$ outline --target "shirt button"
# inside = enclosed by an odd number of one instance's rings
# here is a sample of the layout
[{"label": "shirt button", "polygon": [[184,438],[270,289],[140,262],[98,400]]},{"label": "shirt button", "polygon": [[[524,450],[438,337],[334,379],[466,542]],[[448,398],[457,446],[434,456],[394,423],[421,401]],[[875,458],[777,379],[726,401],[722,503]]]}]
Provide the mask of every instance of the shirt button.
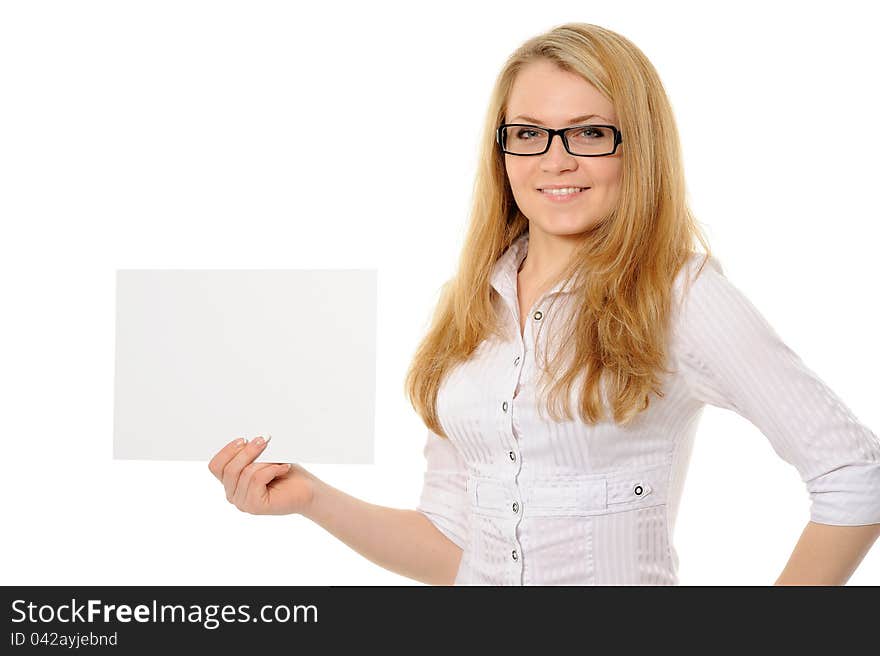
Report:
[{"label": "shirt button", "polygon": [[517,550],[513,549],[511,554],[512,558],[514,561],[518,560],[518,555]]},{"label": "shirt button", "polygon": [[502,405],[502,408],[504,412],[507,412],[508,406],[508,405],[507,401],[504,401]]},{"label": "shirt button", "polygon": [[533,316],[535,320],[541,320],[543,315],[541,311],[536,311]]},{"label": "shirt button", "polygon": [[519,364],[520,360],[520,356],[517,356],[514,361],[514,364],[515,366]]},{"label": "shirt button", "polygon": [[636,485],[634,489],[634,493],[637,497],[638,496],[642,495],[643,491],[643,489],[641,485]]},{"label": "shirt button", "polygon": [[516,459],[515,453],[512,451],[509,452],[509,457],[511,461],[515,461]]},{"label": "shirt button", "polygon": [[519,506],[517,502],[513,502],[512,507],[513,512],[516,513],[518,512],[519,508]]}]

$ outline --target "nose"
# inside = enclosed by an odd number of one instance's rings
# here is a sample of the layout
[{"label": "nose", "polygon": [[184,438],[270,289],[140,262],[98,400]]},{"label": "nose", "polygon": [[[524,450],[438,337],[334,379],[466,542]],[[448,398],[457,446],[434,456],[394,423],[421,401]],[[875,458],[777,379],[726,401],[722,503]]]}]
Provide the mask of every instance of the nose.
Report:
[{"label": "nose", "polygon": [[577,159],[565,150],[561,134],[555,134],[551,136],[548,151],[541,156],[541,163],[542,169],[550,171],[555,170],[577,168]]}]

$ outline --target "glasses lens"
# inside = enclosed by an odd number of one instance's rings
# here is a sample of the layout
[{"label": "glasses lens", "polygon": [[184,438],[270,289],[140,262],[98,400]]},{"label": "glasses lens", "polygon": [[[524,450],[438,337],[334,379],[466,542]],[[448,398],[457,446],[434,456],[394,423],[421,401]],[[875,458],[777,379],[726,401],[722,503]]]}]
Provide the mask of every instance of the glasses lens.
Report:
[{"label": "glasses lens", "polygon": [[570,150],[575,154],[580,155],[595,155],[610,154],[614,149],[614,133],[612,129],[605,127],[591,126],[587,125],[574,128],[567,132],[567,137]]},{"label": "glasses lens", "polygon": [[529,126],[510,126],[503,129],[502,142],[506,151],[516,154],[534,154],[542,152],[547,146],[548,133],[542,129]]}]

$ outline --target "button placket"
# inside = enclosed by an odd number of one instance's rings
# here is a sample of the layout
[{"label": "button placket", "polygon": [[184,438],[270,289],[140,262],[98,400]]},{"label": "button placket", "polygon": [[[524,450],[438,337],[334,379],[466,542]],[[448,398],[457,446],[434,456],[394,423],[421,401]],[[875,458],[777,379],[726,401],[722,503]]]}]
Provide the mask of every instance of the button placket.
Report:
[{"label": "button placket", "polygon": [[[519,384],[520,370],[515,370],[513,390],[510,402],[505,399],[502,403],[502,412],[507,413],[515,398]],[[506,432],[510,439],[510,444],[515,446],[516,442],[516,436],[512,426],[512,417],[510,422],[505,421],[505,426]],[[512,463],[516,463],[517,458],[515,449],[508,451],[508,458]],[[518,367],[522,359],[521,355],[516,355],[513,360],[513,367]]]},{"label": "button placket", "polygon": [[[511,569],[512,582],[522,582],[522,571],[520,547],[517,537],[517,528],[522,518],[522,508],[519,500],[520,494],[517,478],[521,466],[518,461],[517,436],[513,426],[512,411],[505,421],[505,432],[510,438],[513,448],[508,451],[508,458],[513,468],[511,477],[513,490],[510,505],[512,520],[508,525],[510,532],[510,544],[509,561]],[[516,398],[524,365],[523,358],[528,353],[522,340],[519,342],[520,353],[515,354],[512,362],[514,370],[513,387],[509,403],[506,399],[502,404],[502,410],[506,413],[512,409],[512,405]],[[527,343],[530,333],[530,327],[527,325],[523,336]]]},{"label": "button placket", "polygon": [[514,483],[512,493],[512,497],[509,507],[512,519],[509,525],[512,549],[511,556],[511,564],[514,569],[514,575],[516,580],[520,580],[522,573],[520,545],[517,535],[517,530],[522,518],[521,492],[514,474]]}]

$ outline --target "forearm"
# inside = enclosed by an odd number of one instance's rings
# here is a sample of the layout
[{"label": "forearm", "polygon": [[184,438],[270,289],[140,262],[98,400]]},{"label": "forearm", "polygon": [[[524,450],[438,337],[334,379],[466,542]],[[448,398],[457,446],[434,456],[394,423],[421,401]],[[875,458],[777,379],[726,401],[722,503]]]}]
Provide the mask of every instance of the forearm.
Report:
[{"label": "forearm", "polygon": [[314,495],[309,507],[301,514],[316,523],[360,554],[383,568],[424,583],[436,585],[448,585],[453,582],[459,566],[462,550],[435,527],[427,517],[415,510],[390,508],[368,503],[347,494],[314,477]]},{"label": "forearm", "polygon": [[874,524],[858,526],[837,526],[817,523],[810,521],[802,533],[796,546],[785,568],[774,585],[844,585],[868,552],[880,533],[880,524]]}]

